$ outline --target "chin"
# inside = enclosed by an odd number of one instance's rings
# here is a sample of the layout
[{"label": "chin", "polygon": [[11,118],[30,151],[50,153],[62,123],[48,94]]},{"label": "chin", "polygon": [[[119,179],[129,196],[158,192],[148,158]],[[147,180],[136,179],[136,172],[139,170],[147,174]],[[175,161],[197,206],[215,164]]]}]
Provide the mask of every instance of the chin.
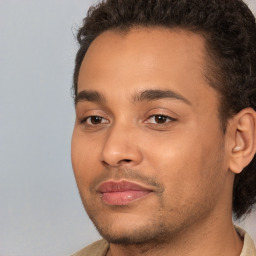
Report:
[{"label": "chin", "polygon": [[109,243],[116,244],[129,245],[140,244],[144,244],[153,243],[153,241],[159,240],[160,235],[157,231],[157,235],[156,232],[152,232],[152,229],[144,227],[139,229],[137,228],[131,229],[131,226],[129,231],[125,230],[122,230],[118,232],[116,232],[108,230],[101,230],[97,227],[96,227],[103,238],[109,242]]},{"label": "chin", "polygon": [[110,243],[115,244],[129,245],[142,244],[162,243],[166,241],[167,233],[172,233],[169,227],[165,226],[158,218],[158,220],[151,217],[145,218],[145,214],[142,220],[138,218],[131,219],[129,214],[121,217],[116,216],[110,219],[102,218],[98,219],[92,218],[91,219],[101,236]]}]

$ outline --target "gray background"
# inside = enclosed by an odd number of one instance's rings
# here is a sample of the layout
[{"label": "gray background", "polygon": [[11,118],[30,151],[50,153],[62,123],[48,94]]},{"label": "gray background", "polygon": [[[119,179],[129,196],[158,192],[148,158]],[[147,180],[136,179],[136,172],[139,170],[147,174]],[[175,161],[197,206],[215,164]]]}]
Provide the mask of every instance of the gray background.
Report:
[{"label": "gray background", "polygon": [[[72,82],[72,76],[74,57],[77,47],[73,34],[85,15],[88,7],[96,1],[88,0],[0,0],[0,168],[0,256],[54,256],[69,255],[91,242],[99,238],[97,233],[87,217],[80,201],[72,171],[70,156],[70,143],[73,123],[75,118],[70,89]],[[244,222],[239,224],[246,227],[256,242],[256,213]],[[250,0],[251,9],[256,13],[256,5],[255,0]]]}]

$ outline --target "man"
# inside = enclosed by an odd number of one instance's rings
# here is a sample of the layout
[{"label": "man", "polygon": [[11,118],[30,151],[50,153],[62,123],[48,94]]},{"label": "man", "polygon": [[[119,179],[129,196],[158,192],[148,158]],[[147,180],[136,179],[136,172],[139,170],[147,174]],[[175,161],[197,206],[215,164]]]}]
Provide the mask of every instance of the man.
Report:
[{"label": "man", "polygon": [[256,200],[256,111],[256,31],[255,18],[244,3],[239,0],[107,0],[90,9],[78,34],[80,48],[77,54],[74,76],[74,95],[76,110],[76,120],[72,141],[72,163],[79,191],[87,213],[103,238],[74,255],[110,255],[114,256],[139,255],[170,255],[174,256],[195,255],[221,256],[234,255],[251,256],[256,254],[252,240],[247,233],[232,224],[232,212],[237,219],[250,212]]}]

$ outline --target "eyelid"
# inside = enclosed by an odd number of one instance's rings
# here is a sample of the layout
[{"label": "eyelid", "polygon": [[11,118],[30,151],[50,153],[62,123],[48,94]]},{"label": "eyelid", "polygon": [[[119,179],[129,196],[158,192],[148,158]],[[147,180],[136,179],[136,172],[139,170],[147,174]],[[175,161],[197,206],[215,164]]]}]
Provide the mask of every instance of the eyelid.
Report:
[{"label": "eyelid", "polygon": [[150,110],[146,112],[145,117],[145,119],[147,119],[153,116],[157,116],[157,115],[161,116],[165,116],[171,119],[176,120],[178,119],[179,115],[172,111],[168,109],[162,107],[158,107],[156,108],[150,109]]},{"label": "eyelid", "polygon": [[[165,125],[171,122],[177,121],[178,120],[174,118],[163,114],[156,114],[149,116],[145,121],[145,123],[152,124],[161,125]],[[147,121],[154,117],[155,117],[157,116],[161,116],[167,118],[165,119],[169,119],[169,121],[164,123],[149,122]]]},{"label": "eyelid", "polygon": [[[76,114],[77,116],[77,121],[80,125],[81,124],[85,125],[86,121],[90,118],[95,117],[101,117],[103,119],[108,121],[109,122],[100,123],[98,124],[105,124],[110,122],[110,118],[108,114],[106,112],[99,109],[89,109],[89,110],[78,112],[78,110]],[[87,123],[88,126],[94,126],[97,124],[91,124]]]},{"label": "eyelid", "polygon": [[[88,116],[80,120],[80,123],[83,124],[87,122],[87,120],[93,117],[99,117],[103,119],[101,120],[105,120],[108,122],[104,122],[100,123],[98,125],[103,124],[109,123],[109,120],[99,115],[92,115]],[[95,126],[93,125],[97,125],[97,124],[91,124],[93,123],[89,124],[90,125]]]}]

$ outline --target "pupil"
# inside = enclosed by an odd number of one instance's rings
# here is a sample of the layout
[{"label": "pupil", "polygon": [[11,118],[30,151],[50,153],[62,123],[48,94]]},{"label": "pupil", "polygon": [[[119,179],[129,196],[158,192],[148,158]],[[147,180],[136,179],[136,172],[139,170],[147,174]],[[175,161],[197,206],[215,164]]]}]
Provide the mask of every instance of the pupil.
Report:
[{"label": "pupil", "polygon": [[167,118],[164,116],[159,116],[161,115],[155,117],[156,121],[156,123],[165,123]]},{"label": "pupil", "polygon": [[92,124],[96,124],[101,123],[102,118],[98,116],[95,116],[91,117],[91,122]]}]

